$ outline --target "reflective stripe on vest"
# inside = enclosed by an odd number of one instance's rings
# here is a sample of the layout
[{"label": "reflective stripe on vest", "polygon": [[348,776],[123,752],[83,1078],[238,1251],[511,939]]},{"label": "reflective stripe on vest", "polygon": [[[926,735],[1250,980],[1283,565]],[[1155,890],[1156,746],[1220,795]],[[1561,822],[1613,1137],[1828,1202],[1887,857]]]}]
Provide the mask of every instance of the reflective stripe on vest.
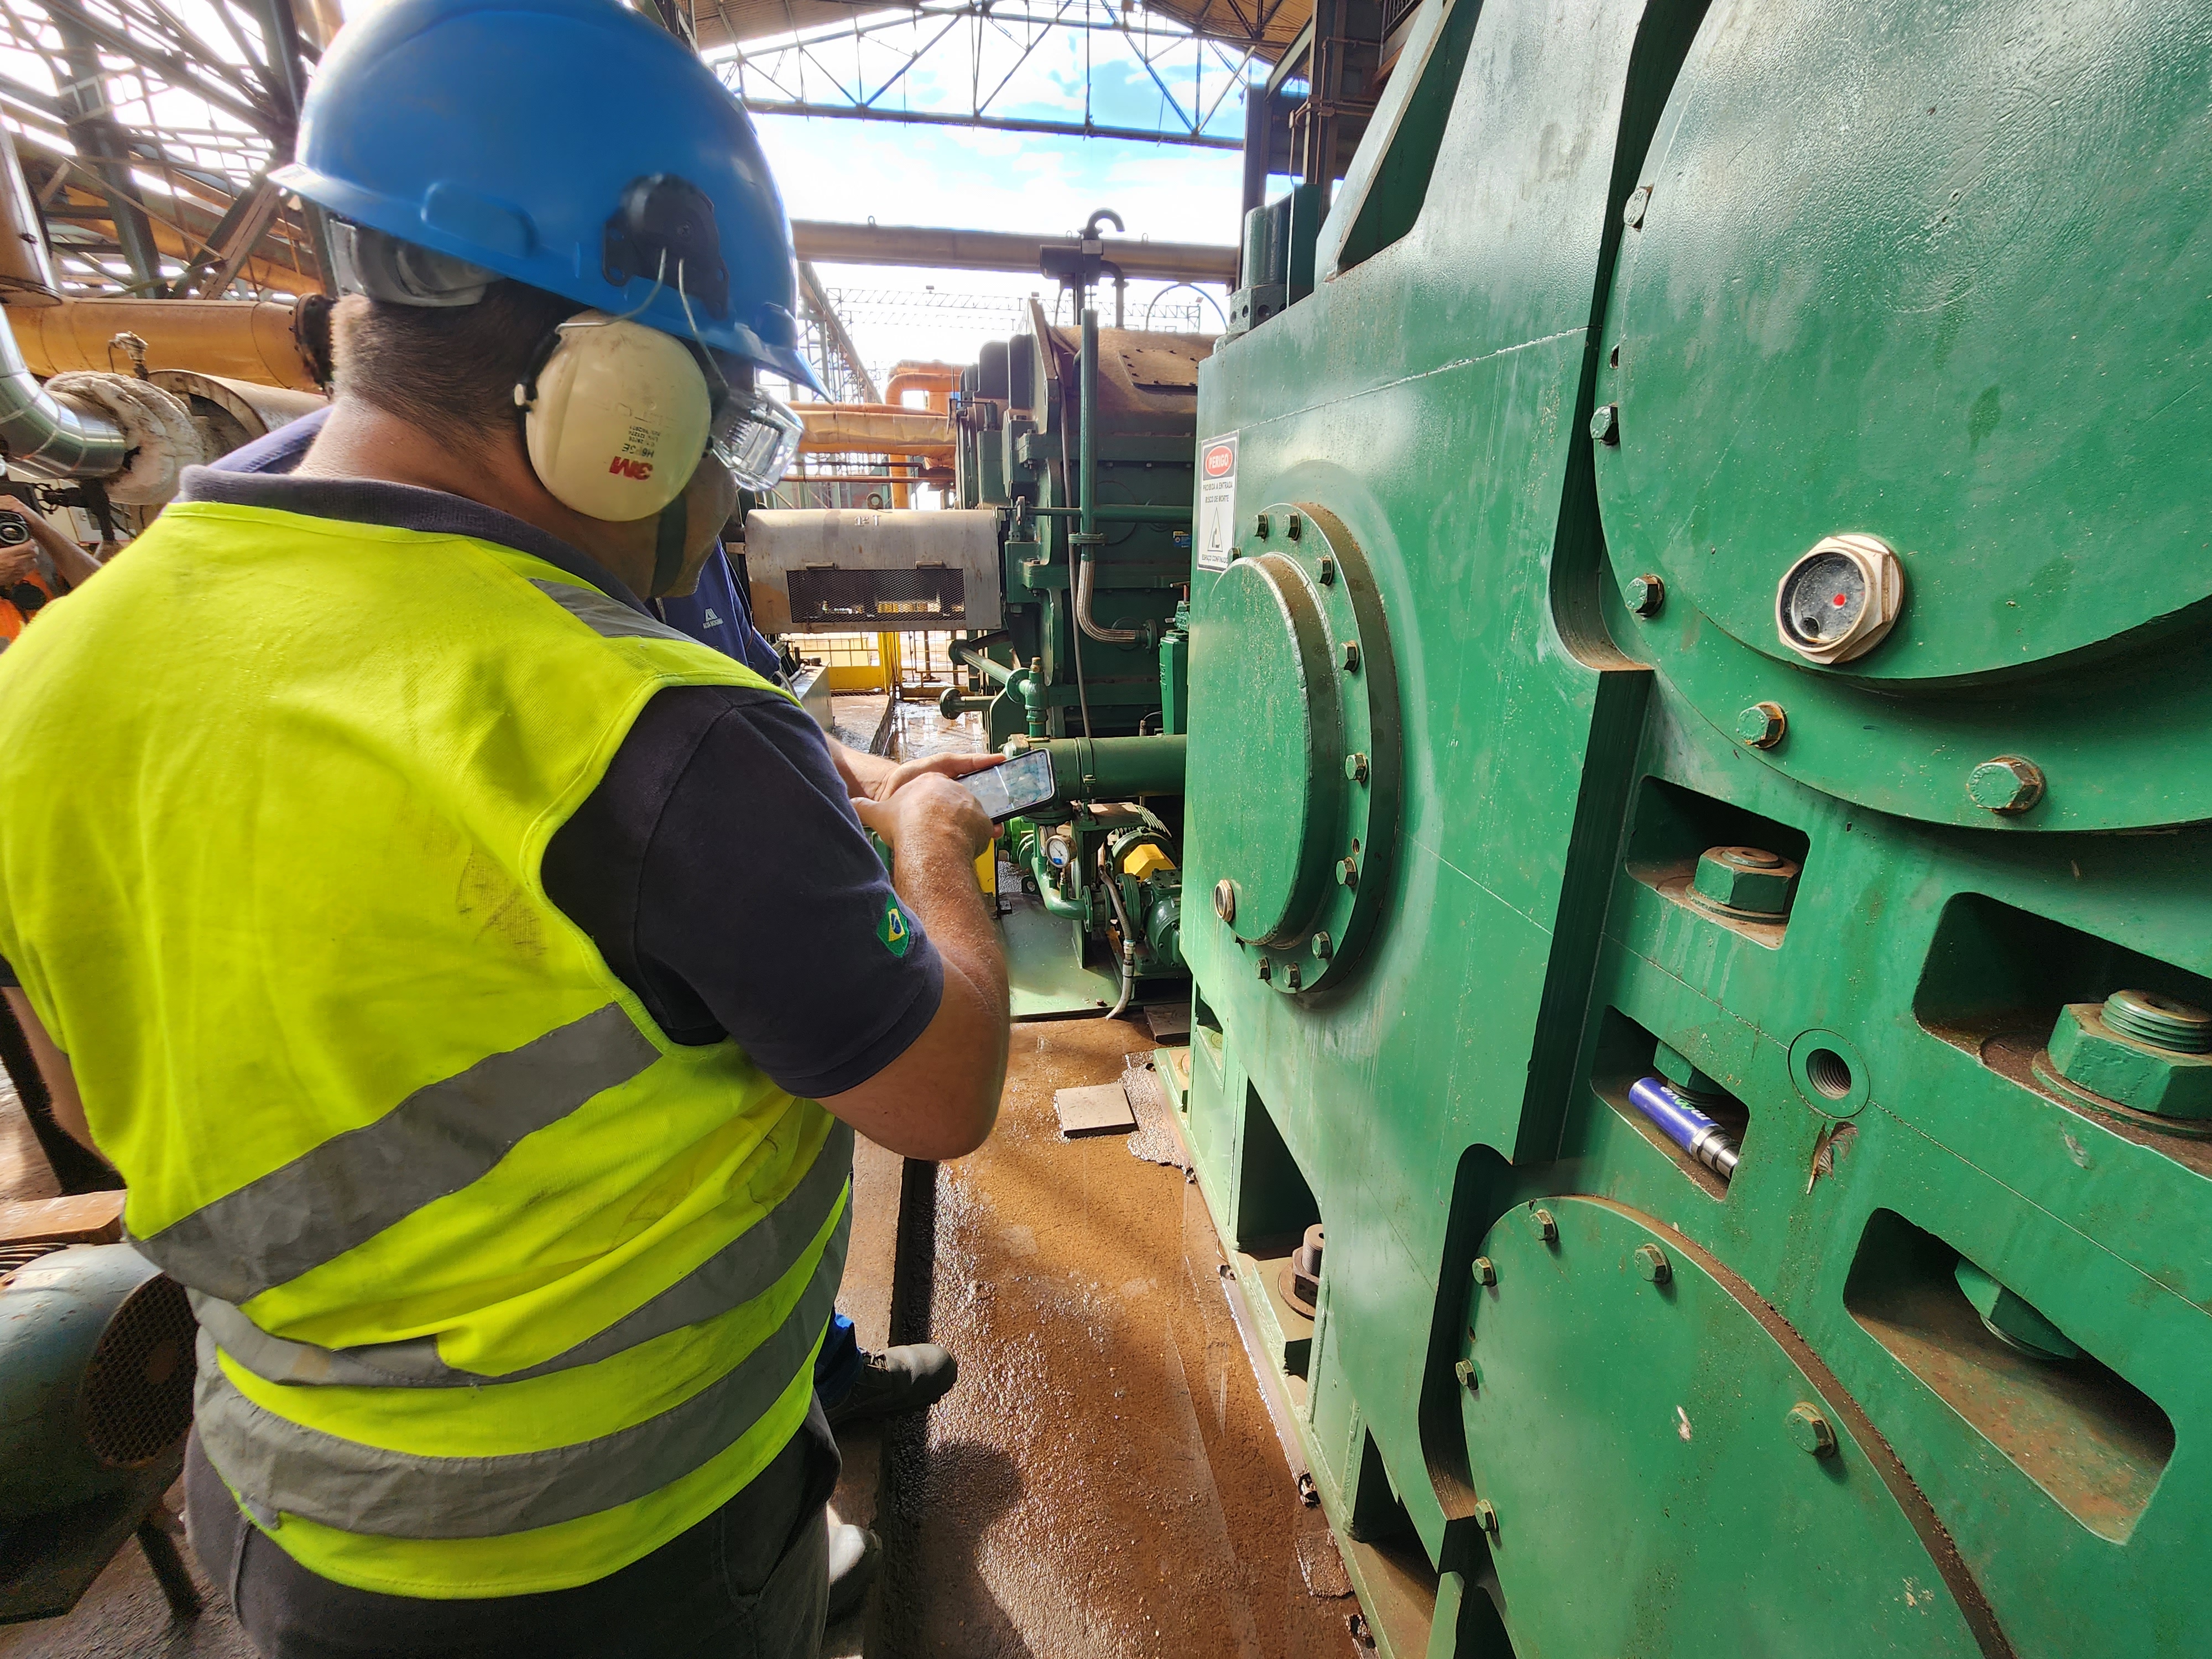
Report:
[{"label": "reflective stripe on vest", "polygon": [[514,1050],[489,1056],[459,1075],[422,1088],[376,1121],[332,1139],[135,1243],[173,1278],[231,1303],[243,1303],[360,1245],[428,1203],[460,1190],[483,1176],[522,1139],[642,1072],[660,1056],[622,1008],[611,1004]]},{"label": "reflective stripe on vest", "polygon": [[[210,1334],[202,1332],[194,1421],[211,1463],[259,1519],[295,1515],[352,1532],[422,1540],[489,1537],[550,1526],[634,1501],[677,1481],[729,1447],[733,1425],[755,1422],[776,1401],[810,1358],[833,1311],[851,1221],[848,1210],[790,1315],[746,1358],[683,1403],[635,1425],[583,1443],[501,1456],[434,1457],[390,1451],[307,1428],[254,1405],[223,1375]],[[495,1410],[497,1384],[480,1391]]]},{"label": "reflective stripe on vest", "polygon": [[[190,501],[172,506],[119,562],[0,659],[13,724],[0,772],[0,950],[76,1066],[92,1127],[130,1181],[129,1227],[143,1250],[191,1291],[204,1322],[199,1429],[211,1462],[274,1541],[310,1571],[356,1589],[426,1598],[532,1594],[598,1580],[695,1525],[765,1468],[801,1422],[848,1237],[852,1133],[763,1073],[735,1042],[674,1043],[543,886],[547,844],[600,782],[640,711],[665,688],[701,685],[787,698],[752,672],[540,558],[474,538]],[[113,684],[137,686],[128,721],[114,719]]]},{"label": "reflective stripe on vest", "polygon": [[334,1350],[272,1336],[263,1331],[235,1304],[196,1291],[188,1293],[204,1329],[228,1357],[257,1376],[272,1382],[319,1386],[453,1387],[521,1380],[595,1362],[679,1328],[714,1317],[764,1293],[801,1259],[847,1191],[854,1133],[839,1122],[804,1178],[767,1216],[685,1277],[598,1335],[538,1365],[497,1377],[447,1365],[431,1338]]}]

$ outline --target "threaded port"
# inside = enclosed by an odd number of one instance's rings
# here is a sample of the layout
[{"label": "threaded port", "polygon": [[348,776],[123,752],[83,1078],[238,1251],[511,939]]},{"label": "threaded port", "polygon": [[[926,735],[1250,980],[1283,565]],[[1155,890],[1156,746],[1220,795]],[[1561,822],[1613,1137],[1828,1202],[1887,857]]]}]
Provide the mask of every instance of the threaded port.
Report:
[{"label": "threaded port", "polygon": [[1807,1079],[1820,1094],[1832,1100],[1843,1100],[1851,1092],[1854,1079],[1848,1062],[1832,1048],[1816,1048],[1805,1056],[1805,1073]]}]

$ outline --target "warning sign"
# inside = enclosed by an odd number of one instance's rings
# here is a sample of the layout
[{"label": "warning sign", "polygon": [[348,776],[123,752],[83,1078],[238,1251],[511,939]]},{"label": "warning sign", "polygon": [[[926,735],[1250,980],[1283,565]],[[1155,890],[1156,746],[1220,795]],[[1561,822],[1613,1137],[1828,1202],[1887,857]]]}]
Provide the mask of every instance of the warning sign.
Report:
[{"label": "warning sign", "polygon": [[1206,440],[1200,446],[1197,488],[1195,563],[1200,570],[1219,571],[1227,569],[1234,554],[1237,470],[1238,436],[1235,433]]}]

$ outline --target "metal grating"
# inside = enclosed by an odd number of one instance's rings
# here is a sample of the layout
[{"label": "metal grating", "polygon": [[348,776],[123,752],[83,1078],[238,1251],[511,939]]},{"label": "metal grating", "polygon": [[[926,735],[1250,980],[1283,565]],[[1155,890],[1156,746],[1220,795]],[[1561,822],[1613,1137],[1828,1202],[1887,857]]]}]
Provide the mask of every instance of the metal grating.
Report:
[{"label": "metal grating", "polygon": [[193,1350],[196,1323],[184,1289],[167,1276],[156,1276],[133,1289],[106,1327],[87,1366],[79,1399],[87,1444],[109,1467],[130,1468],[148,1464],[174,1446],[190,1426],[196,1368]]},{"label": "metal grating", "polygon": [[794,624],[882,624],[897,627],[959,627],[965,622],[964,573],[949,567],[894,571],[832,568],[794,568],[787,578],[791,617]]}]

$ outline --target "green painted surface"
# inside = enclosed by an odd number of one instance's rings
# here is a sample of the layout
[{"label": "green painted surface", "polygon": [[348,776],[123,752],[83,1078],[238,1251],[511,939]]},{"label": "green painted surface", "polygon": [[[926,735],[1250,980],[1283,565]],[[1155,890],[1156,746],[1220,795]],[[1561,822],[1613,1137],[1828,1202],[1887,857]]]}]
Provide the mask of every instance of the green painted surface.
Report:
[{"label": "green painted surface", "polygon": [[[1323,234],[1315,293],[1217,352],[1202,370],[1198,430],[1239,436],[1237,514],[1327,514],[1372,577],[1362,653],[1389,652],[1402,767],[1365,947],[1325,985],[1288,995],[1204,901],[1217,883],[1298,872],[1340,820],[1313,757],[1328,709],[1250,711],[1313,675],[1268,582],[1282,538],[1192,581],[1185,943],[1198,998],[1186,1121],[1200,1186],[1224,1236],[1321,1219],[1329,1240],[1301,1431],[1334,1525],[1419,1551],[1446,1584],[1450,1632],[1380,1626],[1386,1654],[1705,1659],[1716,1654],[2191,1655],[2212,1651],[2212,1608],[2197,1591],[2212,1512],[2212,1145],[2147,1110],[2103,1111],[2050,1080],[2060,1013],[2128,990],[2212,1006],[2212,568],[2202,504],[2212,352],[2212,16],[2201,5],[1740,0],[1705,6],[1431,0]],[[1908,577],[1896,629],[1862,659],[1820,669],[1782,647],[1773,614],[1782,571],[1831,532],[1883,537]],[[1731,1182],[1688,1161],[1628,1103],[1662,1042],[1718,1088],[1741,1157]],[[1783,916],[1694,888],[1709,849],[1749,847],[1796,867]],[[2019,813],[1978,804],[1966,781],[2000,756],[2033,762],[2048,788]],[[1960,1289],[1978,1272],[2081,1353],[2038,1352]],[[1785,716],[1771,749],[1739,740],[1741,712],[1771,701]],[[1816,1405],[1835,1450],[1805,1452],[1792,1407]],[[1638,615],[1623,591],[1649,573],[1665,592]],[[1533,1201],[1555,1216],[1556,1245],[1518,1220]],[[1663,1288],[1637,1261],[1644,1243],[1668,1258]]]}]

